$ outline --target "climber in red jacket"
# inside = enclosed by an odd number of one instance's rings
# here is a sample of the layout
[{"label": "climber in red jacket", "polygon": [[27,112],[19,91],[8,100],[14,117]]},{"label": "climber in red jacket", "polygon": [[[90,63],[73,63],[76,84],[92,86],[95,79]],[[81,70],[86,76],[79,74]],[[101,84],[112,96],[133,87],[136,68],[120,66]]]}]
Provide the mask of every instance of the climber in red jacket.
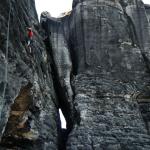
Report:
[{"label": "climber in red jacket", "polygon": [[28,38],[27,45],[29,48],[31,54],[31,44],[33,37],[33,33],[32,28],[27,28],[27,36]]},{"label": "climber in red jacket", "polygon": [[27,45],[29,46],[31,43],[33,37],[33,33],[32,28],[27,28],[27,32],[28,40]]}]

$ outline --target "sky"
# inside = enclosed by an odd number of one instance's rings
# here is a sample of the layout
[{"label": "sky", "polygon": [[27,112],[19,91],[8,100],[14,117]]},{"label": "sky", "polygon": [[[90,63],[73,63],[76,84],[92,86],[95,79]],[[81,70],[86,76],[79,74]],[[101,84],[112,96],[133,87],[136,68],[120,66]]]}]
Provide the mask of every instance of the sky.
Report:
[{"label": "sky", "polygon": [[70,11],[72,8],[72,1],[74,0],[35,0],[36,4],[36,8],[39,16],[40,16],[41,12],[46,11],[50,12],[51,16],[56,17],[57,17],[62,13],[68,11]]},{"label": "sky", "polygon": [[[62,13],[68,11],[72,9],[72,1],[74,0],[35,0],[36,4],[37,11],[39,16],[40,16],[41,12],[46,11],[50,12],[51,14],[51,16],[56,17],[57,17]],[[149,4],[150,4],[150,0],[143,0],[144,3]]]},{"label": "sky", "polygon": [[64,129],[66,129],[66,121],[60,108],[59,111],[61,122],[61,127]]},{"label": "sky", "polygon": [[144,0],[142,1],[146,4],[150,4],[150,0]]}]

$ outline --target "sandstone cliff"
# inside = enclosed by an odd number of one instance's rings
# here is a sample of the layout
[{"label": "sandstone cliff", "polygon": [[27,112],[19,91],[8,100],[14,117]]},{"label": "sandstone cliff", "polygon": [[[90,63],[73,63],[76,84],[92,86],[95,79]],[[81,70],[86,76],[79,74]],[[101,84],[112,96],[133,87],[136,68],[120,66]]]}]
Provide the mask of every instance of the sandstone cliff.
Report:
[{"label": "sandstone cliff", "polygon": [[[41,32],[36,11],[35,8],[35,4],[34,0],[27,1],[21,0],[6,0],[0,2],[0,140],[1,138],[0,148],[1,150],[10,148],[13,149],[28,149],[26,150],[34,149],[38,150],[39,149],[56,149],[57,145],[57,140],[58,136],[57,132],[58,116],[58,104],[54,89],[49,58],[46,52],[46,48],[43,42],[43,38],[39,33]],[[32,27],[34,32],[34,37],[32,45],[32,54],[30,53],[26,43],[26,39],[27,35],[26,31],[26,27]],[[7,53],[7,42],[8,44],[8,56]],[[10,13],[10,19],[8,18]]]},{"label": "sandstone cliff", "polygon": [[[19,0],[6,1],[0,3],[0,58],[0,112],[1,116],[0,125],[0,149],[5,150],[9,149],[24,150],[58,150],[141,150],[150,150],[150,26],[149,22],[150,16],[150,5],[144,5],[141,0],[73,0],[73,10],[63,17],[59,18],[53,18],[47,12],[43,12],[41,16],[41,24],[38,23],[34,0],[27,1]],[[26,27],[30,26],[34,29],[34,37],[32,45],[32,54],[29,53],[29,49],[26,45]],[[67,130],[61,129],[58,111],[60,107],[67,121]]]}]

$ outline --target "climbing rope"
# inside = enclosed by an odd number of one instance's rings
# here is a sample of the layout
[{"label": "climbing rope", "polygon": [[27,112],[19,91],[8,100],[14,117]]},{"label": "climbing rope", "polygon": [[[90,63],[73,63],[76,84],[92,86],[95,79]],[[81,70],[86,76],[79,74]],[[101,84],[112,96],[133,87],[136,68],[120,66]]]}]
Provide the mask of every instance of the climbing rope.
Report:
[{"label": "climbing rope", "polygon": [[3,100],[5,97],[6,89],[8,81],[8,55],[9,41],[9,36],[10,26],[10,22],[11,8],[11,4],[10,0],[9,1],[9,14],[8,18],[7,31],[7,36],[6,47],[5,62],[5,73],[4,84],[4,88],[2,96]]}]

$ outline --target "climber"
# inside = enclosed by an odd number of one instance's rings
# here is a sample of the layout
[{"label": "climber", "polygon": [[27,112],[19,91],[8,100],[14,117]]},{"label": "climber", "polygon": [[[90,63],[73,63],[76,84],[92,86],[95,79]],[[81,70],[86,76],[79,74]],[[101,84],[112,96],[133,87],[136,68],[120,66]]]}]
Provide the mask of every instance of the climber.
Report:
[{"label": "climber", "polygon": [[28,27],[27,30],[27,38],[28,36],[27,45],[28,47],[31,54],[31,45],[33,37],[33,33],[32,28]]}]

